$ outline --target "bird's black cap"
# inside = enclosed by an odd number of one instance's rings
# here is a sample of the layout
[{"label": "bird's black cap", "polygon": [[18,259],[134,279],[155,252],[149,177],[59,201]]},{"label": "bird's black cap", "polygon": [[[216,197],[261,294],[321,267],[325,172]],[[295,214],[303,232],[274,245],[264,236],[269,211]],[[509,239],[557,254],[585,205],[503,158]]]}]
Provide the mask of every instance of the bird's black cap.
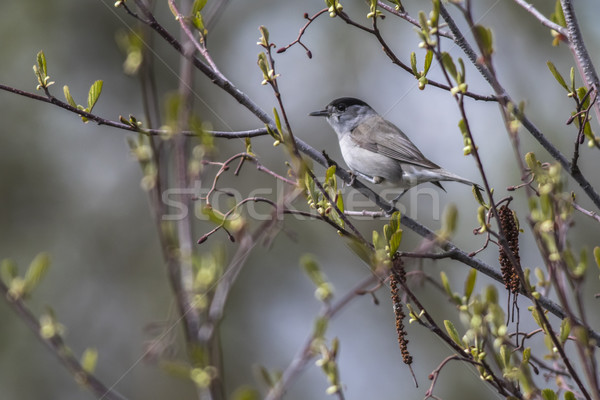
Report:
[{"label": "bird's black cap", "polygon": [[336,99],[332,101],[327,105],[325,109],[319,111],[311,112],[308,116],[329,116],[330,112],[329,109],[333,108],[338,110],[342,108],[346,108],[355,105],[370,107],[367,103],[359,99],[351,97],[342,97]]},{"label": "bird's black cap", "polygon": [[333,100],[329,105],[333,106],[337,108],[340,105],[344,105],[347,107],[354,105],[365,106],[370,107],[368,104],[361,100],[356,98],[350,97],[344,97]]}]

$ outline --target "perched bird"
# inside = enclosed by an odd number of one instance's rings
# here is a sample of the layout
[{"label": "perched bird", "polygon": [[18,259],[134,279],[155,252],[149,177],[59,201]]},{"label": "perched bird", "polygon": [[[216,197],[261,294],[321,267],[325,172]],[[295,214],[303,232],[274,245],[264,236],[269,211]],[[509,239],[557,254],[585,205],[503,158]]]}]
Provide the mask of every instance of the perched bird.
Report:
[{"label": "perched bird", "polygon": [[469,185],[479,186],[471,181],[446,170],[426,158],[402,131],[392,123],[386,120],[362,100],[349,97],[344,97],[331,101],[324,110],[311,112],[309,116],[324,116],[338,136],[341,152],[346,163],[354,174],[376,184],[387,183],[404,190],[392,201],[396,202],[407,190],[421,183],[430,182],[445,190],[439,181],[454,181]]}]

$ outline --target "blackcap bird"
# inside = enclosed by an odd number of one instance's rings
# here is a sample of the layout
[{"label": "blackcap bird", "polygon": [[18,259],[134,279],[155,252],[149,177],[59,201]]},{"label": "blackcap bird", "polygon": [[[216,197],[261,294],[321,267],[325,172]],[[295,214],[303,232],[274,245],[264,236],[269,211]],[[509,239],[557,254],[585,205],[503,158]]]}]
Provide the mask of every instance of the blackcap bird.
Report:
[{"label": "blackcap bird", "polygon": [[362,100],[349,97],[344,97],[331,101],[324,110],[311,112],[309,116],[324,116],[337,135],[342,155],[346,163],[354,174],[376,184],[387,183],[404,190],[394,199],[394,203],[409,189],[421,183],[430,182],[445,190],[439,181],[454,181],[469,185],[478,185],[442,168],[425,157],[421,152],[400,129],[390,122],[386,120]]}]

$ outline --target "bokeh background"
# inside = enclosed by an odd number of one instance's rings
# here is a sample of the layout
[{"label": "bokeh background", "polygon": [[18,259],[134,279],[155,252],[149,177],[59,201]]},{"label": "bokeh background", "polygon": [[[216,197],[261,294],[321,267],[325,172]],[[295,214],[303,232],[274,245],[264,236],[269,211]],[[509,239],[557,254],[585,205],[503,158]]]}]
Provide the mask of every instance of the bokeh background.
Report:
[{"label": "bokeh background", "polygon": [[[125,142],[129,133],[82,122],[78,117],[50,105],[0,92],[0,258],[13,258],[23,270],[38,252],[47,251],[53,256],[51,270],[28,304],[38,314],[50,306],[67,329],[67,342],[77,355],[89,346],[99,349],[98,376],[131,399],[195,398],[192,383],[168,375],[156,364],[141,361],[145,343],[158,333],[151,327],[173,318],[173,303],[146,194],[140,187],[141,173]],[[325,14],[310,27],[302,41],[312,49],[312,60],[297,46],[276,57],[282,93],[296,136],[341,161],[335,136],[323,120],[306,116],[340,95],[360,97],[403,129],[430,159],[459,174],[480,181],[473,159],[462,155],[462,138],[456,124],[460,117],[450,94],[432,87],[420,92],[414,79],[391,64],[374,39]],[[305,340],[321,304],[313,296],[314,287],[297,266],[301,254],[313,253],[340,296],[370,272],[332,231],[317,222],[288,219],[284,230],[270,246],[255,249],[233,290],[221,329],[228,394],[243,385],[256,385],[256,364],[279,370],[286,367]],[[138,80],[123,74],[123,55],[115,44],[117,32],[129,30],[134,21],[106,0],[66,1],[3,0],[0,6],[1,83],[34,92],[36,84],[31,67],[40,48],[46,53],[54,94],[62,96],[61,85],[68,84],[75,99],[83,103],[93,80],[104,79],[104,90],[94,112],[114,120],[120,115],[143,115]],[[341,339],[340,371],[348,399],[422,399],[429,382],[426,375],[451,351],[422,327],[409,325],[408,332],[419,388],[415,388],[397,347],[390,297],[384,290],[377,293],[381,305],[375,306],[368,295],[356,300],[332,321],[327,336]],[[496,68],[502,82],[514,99],[525,100],[530,117],[565,154],[571,154],[575,128],[565,126],[572,104],[544,65],[550,59],[566,76],[573,60],[567,47],[552,48],[549,31],[511,1],[474,1],[474,15],[494,32]],[[210,32],[210,49],[222,72],[267,111],[276,104],[256,65],[258,26],[267,25],[273,42],[282,47],[296,38],[305,11],[311,14],[323,7],[323,1],[232,0]],[[91,399],[6,305],[0,301],[0,388],[3,399]],[[496,105],[467,100],[467,112],[488,173],[499,197],[506,195],[505,187],[519,182],[519,173]],[[406,212],[434,230],[440,227],[439,211],[448,203],[456,203],[461,217],[455,241],[463,249],[474,250],[482,245],[482,238],[472,236],[476,206],[469,187],[448,183],[446,194],[436,190],[441,207],[428,200],[415,204],[403,200]],[[231,98],[199,74],[196,80],[197,114],[219,130],[253,129],[262,125]],[[445,399],[497,398],[466,365],[454,364],[441,375],[435,391]],[[419,40],[411,25],[391,17],[381,23],[381,29],[394,50],[404,61],[415,50],[421,66],[424,54],[416,48]],[[580,0],[575,5],[586,43],[596,65],[600,65],[599,2]],[[287,393],[286,399],[325,398],[326,380],[320,369],[311,364]],[[177,88],[178,55],[157,40],[157,70],[161,94]],[[597,223],[577,215],[571,241],[575,248],[597,246]],[[253,144],[263,163],[278,172],[285,173],[283,150],[273,149],[270,137],[254,139]],[[248,167],[239,178],[225,181],[242,192],[274,186],[272,180]],[[448,261],[424,262],[423,269],[436,277],[441,269],[447,271],[457,291],[461,291],[467,268]],[[419,287],[417,293],[439,318],[456,315],[444,296],[430,287]],[[598,152],[583,147],[582,170],[600,189]],[[527,228],[521,244],[523,264],[530,268],[542,265]],[[219,158],[244,150],[243,140],[218,140]],[[492,92],[471,67],[466,74],[472,91],[488,94]],[[365,23],[366,8],[361,1],[346,0],[344,10]],[[544,161],[551,159],[524,131],[521,135],[523,151],[533,151]],[[159,3],[157,18],[173,30],[176,26],[164,1]],[[368,237],[372,229],[381,229],[383,221],[358,221],[358,225]],[[598,293],[597,271],[591,267],[586,293]],[[402,248],[411,250],[421,238],[406,230]],[[408,0],[404,5],[413,16],[429,3]],[[497,267],[497,254],[492,247],[480,257]],[[208,251],[224,238],[216,236],[197,250]],[[533,2],[548,16],[553,2]],[[527,205],[518,201],[512,204],[524,220]],[[195,229],[199,236],[212,226],[199,220]],[[446,50],[459,57],[459,49],[449,44]],[[432,77],[440,79],[439,69],[433,64]],[[477,289],[491,282],[480,276]],[[592,326],[598,327],[598,316],[591,312]],[[581,204],[591,207],[584,195],[580,197]],[[180,342],[174,350],[184,353]]]}]

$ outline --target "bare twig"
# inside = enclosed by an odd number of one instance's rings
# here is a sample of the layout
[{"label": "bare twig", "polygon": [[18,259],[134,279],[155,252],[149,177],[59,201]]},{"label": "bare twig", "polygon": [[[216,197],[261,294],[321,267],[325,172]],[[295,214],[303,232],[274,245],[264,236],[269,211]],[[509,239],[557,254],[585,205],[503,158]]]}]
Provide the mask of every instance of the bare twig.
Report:
[{"label": "bare twig", "polygon": [[433,394],[433,390],[442,369],[446,364],[453,360],[464,361],[472,364],[481,366],[481,363],[474,360],[468,359],[460,356],[456,354],[454,354],[447,357],[430,373],[429,378],[432,382],[429,388],[425,394],[425,399],[436,398]]},{"label": "bare twig", "polygon": [[573,200],[571,203],[574,209],[591,218],[597,221],[598,222],[600,222],[600,215],[595,212],[588,210],[584,208],[578,204]]},{"label": "bare twig", "polygon": [[79,361],[68,348],[63,339],[60,335],[56,334],[51,337],[47,337],[43,336],[40,324],[37,318],[20,298],[15,298],[9,294],[9,289],[4,282],[0,279],[0,292],[2,296],[11,309],[18,315],[33,333],[40,342],[54,354],[80,384],[92,392],[98,398],[104,400],[126,400],[126,398],[118,392],[102,383],[96,376],[85,370]]},{"label": "bare twig", "polygon": [[[530,133],[555,160],[559,162],[564,169],[571,175],[597,207],[600,208],[600,196],[591,184],[580,171],[572,171],[570,163],[567,159],[545,136],[527,117],[518,107],[511,107],[512,113]],[[510,104],[517,104],[508,95],[505,90],[498,81],[484,65],[477,60],[478,58],[474,50],[469,44],[449,13],[443,3],[440,3],[440,14],[447,23],[455,38],[455,42],[465,53],[469,59],[482,75],[490,84],[496,93],[497,97],[505,108]]]},{"label": "bare twig", "polygon": [[[584,42],[583,39],[571,0],[560,0],[567,28],[569,42],[578,66],[589,90],[593,89],[597,92],[600,88],[600,83],[598,75],[595,69]],[[600,104],[596,104],[595,110],[597,118],[600,118]]]},{"label": "bare twig", "polygon": [[301,41],[303,35],[310,24],[319,16],[329,10],[325,8],[316,13],[312,17],[305,13],[304,16],[308,21],[300,30],[298,35],[296,39],[292,42],[287,45],[282,47],[277,50],[277,53],[282,53],[297,43],[301,45],[306,51],[308,57],[312,59],[312,53]]},{"label": "bare twig", "polygon": [[[60,100],[53,96],[49,97],[43,96],[11,87],[6,85],[0,84],[0,89],[8,92],[39,101],[52,104],[71,112],[77,114],[97,123],[99,125],[104,125],[128,131],[140,133],[151,136],[163,136],[171,133],[163,129],[147,129],[139,127],[135,127],[129,124],[104,118],[92,113],[73,107],[69,104]],[[205,133],[215,137],[231,139],[236,138],[241,138],[263,136],[268,134],[267,128],[259,128],[251,130],[229,132],[225,131],[206,131]],[[191,137],[196,137],[200,135],[197,131],[184,130],[176,133]]]},{"label": "bare twig", "polygon": [[[377,5],[381,8],[394,15],[410,23],[416,27],[421,29],[421,26],[418,20],[412,17],[405,11],[396,10],[395,8],[387,4],[382,1],[378,0]],[[452,34],[446,31],[440,31],[439,35],[453,40]]]},{"label": "bare twig", "polygon": [[[281,399],[289,385],[304,368],[314,356],[311,350],[311,346],[314,339],[314,333],[312,329],[304,344],[300,349],[292,361],[284,371],[277,383],[269,391],[264,400],[276,400]],[[341,311],[345,306],[362,293],[364,293],[364,290],[372,285],[380,279],[376,275],[372,274],[365,278],[336,302],[329,306],[325,306],[317,318],[331,319]]]},{"label": "bare twig", "polygon": [[534,16],[541,24],[557,32],[566,38],[568,35],[567,29],[562,26],[555,23],[546,17],[531,4],[526,2],[525,0],[513,0],[528,12]]},{"label": "bare twig", "polygon": [[[412,75],[413,73],[412,68],[401,61],[395,54],[384,39],[374,23],[374,28],[369,28],[354,21],[348,15],[342,11],[336,11],[339,17],[348,24],[356,27],[375,36],[383,48],[384,52],[393,63]],[[487,96],[481,95],[467,91],[464,95],[476,100],[487,101],[497,101],[496,96]],[[444,90],[451,91],[451,86],[428,79],[427,84]]]},{"label": "bare twig", "polygon": [[176,19],[179,23],[182,30],[185,34],[190,42],[193,43],[197,51],[202,55],[213,71],[219,78],[225,80],[225,77],[220,71],[210,55],[204,41],[204,38],[200,34],[200,40],[196,39],[195,34],[191,31],[190,26],[189,19],[182,15],[179,11],[176,5],[174,0],[168,0],[169,5],[177,14]]}]

